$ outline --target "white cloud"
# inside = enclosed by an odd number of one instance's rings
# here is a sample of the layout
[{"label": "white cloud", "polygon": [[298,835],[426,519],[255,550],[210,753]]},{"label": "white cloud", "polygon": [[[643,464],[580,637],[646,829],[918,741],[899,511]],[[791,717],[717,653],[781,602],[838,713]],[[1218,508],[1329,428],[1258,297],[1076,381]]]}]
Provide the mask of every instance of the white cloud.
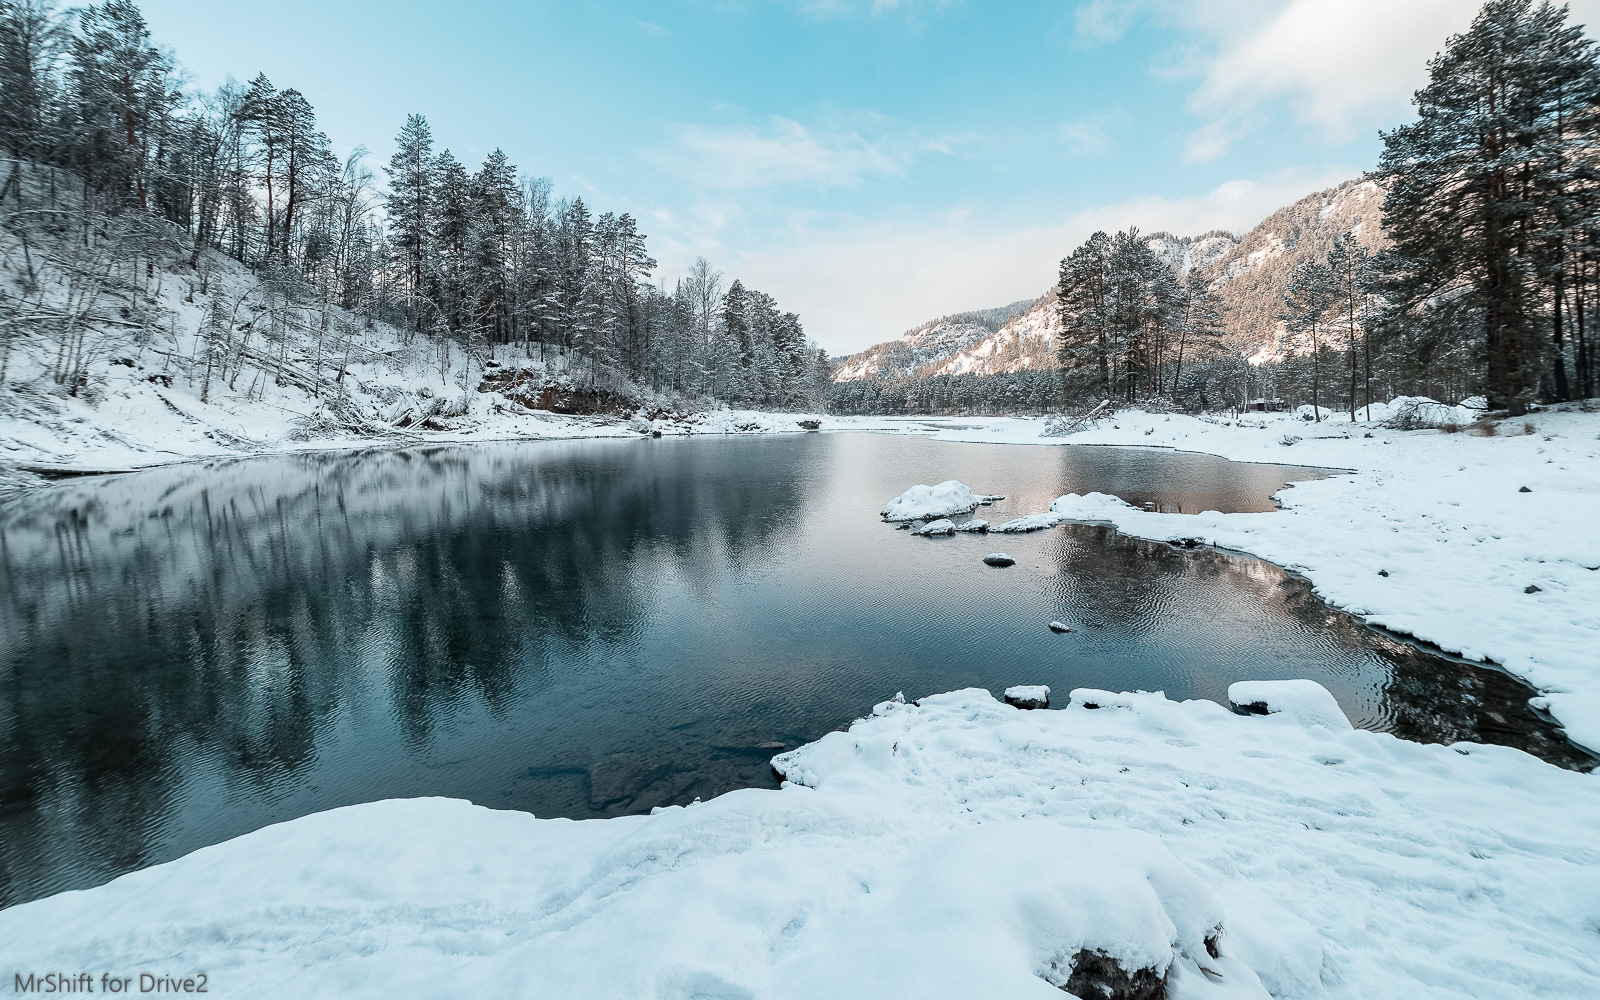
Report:
[{"label": "white cloud", "polygon": [[924,138],[894,120],[859,111],[833,127],[813,128],[774,114],[762,124],[709,125],[691,124],[677,125],[672,146],[644,151],[645,158],[702,190],[735,191],[805,184],[821,189],[851,187],[871,178],[903,176],[907,166],[921,154],[949,151],[949,140]]},{"label": "white cloud", "polygon": [[[1299,172],[1261,179],[1232,181],[1201,195],[1184,198],[1143,197],[1080,212],[1059,223],[1003,231],[984,226],[968,213],[950,213],[918,229],[895,223],[843,224],[801,233],[791,240],[773,241],[779,248],[715,260],[719,267],[777,298],[784,307],[799,312],[809,334],[835,353],[850,352],[893,337],[927,319],[950,312],[994,306],[1039,295],[1052,285],[1059,260],[1097,229],[1114,230],[1135,225],[1148,232],[1163,230],[1192,235],[1212,229],[1247,230],[1280,206],[1354,175],[1349,169],[1314,176]],[[687,265],[700,250],[677,246],[662,254],[665,275]]]},{"label": "white cloud", "polygon": [[[1176,32],[1185,40],[1169,57],[1183,74],[1200,78],[1189,105],[1205,121],[1188,140],[1187,157],[1192,161],[1219,158],[1258,116],[1252,113],[1273,101],[1285,101],[1298,120],[1340,138],[1402,121],[1412,93],[1426,82],[1426,61],[1443,48],[1449,35],[1467,29],[1482,0],[1093,0],[1075,10],[1079,40],[1088,44],[1116,41],[1141,19]],[[1575,22],[1591,22],[1600,11],[1600,0],[1578,0],[1571,5]]]},{"label": "white cloud", "polygon": [[1135,0],[1090,0],[1079,5],[1074,12],[1075,31],[1081,41],[1088,44],[1103,44],[1117,41],[1130,29],[1140,13],[1141,4]]}]

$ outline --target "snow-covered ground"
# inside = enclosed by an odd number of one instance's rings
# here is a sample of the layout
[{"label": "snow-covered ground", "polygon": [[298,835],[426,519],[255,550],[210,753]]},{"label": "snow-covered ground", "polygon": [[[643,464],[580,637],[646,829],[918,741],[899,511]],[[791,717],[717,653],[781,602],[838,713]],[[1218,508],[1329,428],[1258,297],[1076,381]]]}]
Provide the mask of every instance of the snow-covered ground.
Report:
[{"label": "snow-covered ground", "polygon": [[1060,710],[1022,711],[970,690],[879,706],[874,717],[776,759],[791,783],[780,790],[746,790],[645,816],[586,821],[547,820],[440,799],[389,801],[339,809],[280,824],[109,884],[0,911],[5,975],[66,971],[206,975],[210,993],[231,997],[835,998],[1059,997],[1079,952],[1102,952],[1125,967],[1166,970],[1171,1000],[1279,997],[1585,998],[1600,989],[1600,851],[1595,778],[1546,766],[1510,748],[1421,746],[1371,732],[1307,725],[1292,712],[1239,717],[1212,703],[1078,690]]},{"label": "snow-covered ground", "polygon": [[[1270,713],[1239,717],[1210,702],[1173,703],[1158,695],[1077,690],[1048,711],[1018,711],[977,690],[880,705],[873,718],[777,758],[783,790],[747,790],[649,816],[575,822],[492,811],[450,800],[391,801],[348,807],[268,828],[109,884],[0,911],[0,975],[85,969],[209,976],[210,991],[229,996],[529,995],[660,998],[1058,996],[1082,951],[1168,972],[1171,997],[1600,997],[1600,777],[1559,770],[1508,747],[1419,745],[1348,727],[1324,690],[1292,682],[1235,686],[1234,699]],[[1574,740],[1600,749],[1600,415],[1569,408],[1502,422],[1492,437],[1258,415],[1239,421],[1125,412],[1065,438],[1044,437],[1040,419],[823,419],[823,430],[866,429],[1018,445],[1093,444],[1183,448],[1232,458],[1352,470],[1283,491],[1278,513],[1148,514],[1102,494],[1061,497],[1051,516],[1105,521],[1145,538],[1195,539],[1252,552],[1307,575],[1323,598],[1373,622],[1503,666],[1537,686]],[[727,430],[782,430],[795,416],[726,415]]]}]

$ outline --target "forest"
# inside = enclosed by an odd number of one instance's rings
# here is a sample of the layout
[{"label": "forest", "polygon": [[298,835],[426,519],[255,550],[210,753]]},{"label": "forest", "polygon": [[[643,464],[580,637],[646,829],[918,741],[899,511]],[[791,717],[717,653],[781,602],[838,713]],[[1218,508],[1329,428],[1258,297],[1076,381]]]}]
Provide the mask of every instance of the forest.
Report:
[{"label": "forest", "polygon": [[[152,327],[139,298],[176,274],[201,294],[212,293],[213,253],[245,266],[256,278],[254,303],[268,302],[281,354],[285,328],[317,328],[315,360],[303,377],[315,387],[338,377],[352,337],[346,326],[392,325],[409,349],[426,348],[442,372],[465,356],[479,366],[508,358],[553,359],[582,388],[624,394],[631,390],[779,409],[809,405],[827,376],[826,355],[805,337],[800,319],[764,293],[724,276],[703,259],[671,287],[651,281],[656,268],[636,219],[627,213],[595,212],[580,198],[557,197],[547,179],[525,177],[498,148],[475,170],[434,144],[429,123],[417,114],[405,121],[380,180],[361,147],[340,158],[303,93],[257,74],[246,84],[230,79],[212,92],[189,89],[177,58],[155,42],[132,0],[64,10],[50,0],[0,1],[0,141],[7,160],[0,178],[0,224],[8,236],[6,270],[15,279],[0,291],[0,386],[15,350],[25,343],[54,355],[52,377],[75,394],[116,352],[104,346]],[[241,319],[244,289],[213,298],[191,363],[203,367],[208,390],[213,367],[267,365],[273,344],[248,345],[252,330]]]},{"label": "forest", "polygon": [[1309,403],[1318,417],[1324,409],[1348,410],[1354,420],[1361,405],[1402,393],[1429,393],[1456,399],[1481,394],[1489,407],[1520,414],[1532,405],[1597,395],[1591,305],[1600,276],[1600,65],[1594,44],[1561,8],[1519,0],[1495,0],[1428,65],[1430,83],[1414,96],[1418,120],[1383,134],[1384,152],[1372,177],[1385,191],[1380,232],[1367,243],[1349,233],[1337,233],[1326,252],[1303,259],[1288,272],[1276,305],[1289,348],[1276,357],[1226,352],[1227,312],[1215,294],[1232,275],[1181,276],[1155,258],[1135,231],[1096,234],[1063,261],[1057,290],[1062,327],[1059,356],[1067,399],[1166,400],[1197,408],[1216,402]]}]

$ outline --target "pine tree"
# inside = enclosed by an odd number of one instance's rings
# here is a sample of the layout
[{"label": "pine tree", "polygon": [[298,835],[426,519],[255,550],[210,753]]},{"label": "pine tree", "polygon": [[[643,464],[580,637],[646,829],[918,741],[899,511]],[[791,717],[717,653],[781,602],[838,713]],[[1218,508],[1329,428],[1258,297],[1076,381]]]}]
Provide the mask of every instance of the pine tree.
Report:
[{"label": "pine tree", "polygon": [[[427,269],[430,233],[434,223],[432,196],[435,183],[435,162],[433,158],[431,128],[423,116],[415,114],[409,116],[396,140],[397,148],[385,169],[389,184],[389,191],[385,198],[393,262],[402,277],[402,292],[413,303],[420,301],[429,285]],[[422,329],[422,311],[414,306],[411,310],[411,329]]]},{"label": "pine tree", "polygon": [[1294,267],[1286,295],[1286,311],[1280,316],[1292,332],[1309,332],[1311,339],[1311,368],[1312,403],[1314,420],[1322,420],[1320,389],[1321,359],[1322,346],[1319,336],[1322,323],[1338,301],[1338,290],[1332,273],[1325,263],[1308,261]]},{"label": "pine tree", "polygon": [[1489,0],[1466,33],[1453,37],[1429,65],[1430,83],[1414,96],[1420,120],[1385,134],[1380,170],[1390,187],[1383,211],[1393,250],[1384,289],[1400,309],[1418,311],[1445,299],[1481,314],[1485,391],[1492,404],[1522,414],[1538,390],[1542,345],[1535,329],[1542,273],[1550,273],[1549,256],[1561,240],[1538,236],[1543,220],[1559,220],[1563,213],[1552,191],[1563,189],[1564,162],[1555,150],[1594,149],[1598,142],[1592,110],[1579,114],[1576,108],[1594,105],[1595,48],[1565,24],[1566,9],[1532,5],[1531,0]]}]

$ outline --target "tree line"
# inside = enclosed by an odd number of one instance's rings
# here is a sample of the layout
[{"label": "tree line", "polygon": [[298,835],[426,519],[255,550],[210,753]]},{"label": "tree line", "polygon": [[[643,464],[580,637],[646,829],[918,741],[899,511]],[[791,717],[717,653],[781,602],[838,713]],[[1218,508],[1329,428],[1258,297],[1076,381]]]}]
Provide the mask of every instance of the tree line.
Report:
[{"label": "tree line", "polygon": [[[48,0],[0,0],[0,142],[9,158],[0,185],[5,227],[19,236],[26,259],[32,238],[74,236],[81,247],[141,262],[151,280],[159,267],[182,263],[198,274],[204,292],[207,249],[255,269],[288,297],[323,302],[422,338],[448,367],[452,350],[482,362],[511,351],[547,360],[554,355],[585,385],[612,390],[626,380],[655,390],[772,407],[805,405],[816,397],[827,367],[823,352],[807,341],[800,320],[765,294],[724,278],[703,260],[671,289],[650,279],[657,266],[632,215],[593,212],[581,199],[556,198],[547,179],[526,179],[498,148],[475,170],[434,146],[428,121],[413,114],[400,131],[382,189],[365,163],[365,149],[338,158],[304,94],[258,75],[247,84],[231,80],[209,93],[187,92],[175,58],[155,44],[136,4],[123,0],[67,11]],[[62,365],[62,378],[81,378],[81,366]],[[25,286],[34,279],[31,258],[23,261]]]}]

